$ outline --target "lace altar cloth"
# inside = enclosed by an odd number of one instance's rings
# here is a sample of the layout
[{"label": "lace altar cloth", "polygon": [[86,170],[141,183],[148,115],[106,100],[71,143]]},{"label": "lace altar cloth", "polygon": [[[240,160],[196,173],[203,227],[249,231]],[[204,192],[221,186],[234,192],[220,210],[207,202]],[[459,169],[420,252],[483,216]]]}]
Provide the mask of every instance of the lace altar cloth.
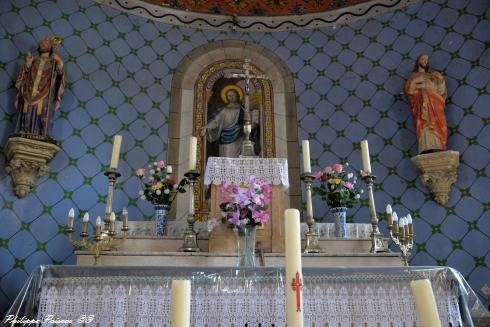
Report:
[{"label": "lace altar cloth", "polygon": [[204,181],[205,186],[213,184],[218,185],[224,182],[239,184],[246,183],[249,177],[252,176],[270,183],[274,185],[282,185],[286,188],[289,188],[288,167],[287,159],[283,158],[238,158],[216,157],[209,157],[206,167]]},{"label": "lace altar cloth", "polygon": [[[54,319],[73,320],[73,326],[79,326],[76,322],[81,317],[93,317],[93,323],[86,326],[169,326],[170,285],[173,279],[192,279],[191,326],[207,327],[228,326],[286,326],[284,284],[285,270],[276,268],[222,268],[124,267],[40,266],[33,273],[6,316],[12,315],[41,320],[40,326],[49,326],[43,322],[47,315],[53,315]],[[342,327],[361,326],[385,327],[419,326],[409,284],[412,280],[428,278],[432,281],[442,326],[471,326],[470,309],[481,305],[475,294],[457,271],[443,267],[363,267],[357,268],[311,268],[303,269],[304,326],[338,326]]]}]

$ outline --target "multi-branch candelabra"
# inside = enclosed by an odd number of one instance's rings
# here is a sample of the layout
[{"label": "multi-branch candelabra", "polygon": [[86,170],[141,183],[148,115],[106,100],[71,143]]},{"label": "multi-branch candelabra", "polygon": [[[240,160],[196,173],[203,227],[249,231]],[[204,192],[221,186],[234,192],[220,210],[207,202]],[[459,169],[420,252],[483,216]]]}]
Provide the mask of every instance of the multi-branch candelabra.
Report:
[{"label": "multi-branch candelabra", "polygon": [[115,184],[118,177],[121,176],[115,168],[110,168],[105,174],[108,178],[108,192],[104,217],[104,227],[102,230],[102,220],[97,216],[93,239],[92,242],[88,240],[88,231],[89,217],[88,213],[85,213],[82,224],[82,230],[80,234],[82,240],[73,240],[72,235],[74,231],[74,210],[71,209],[68,216],[68,224],[66,229],[70,243],[78,248],[84,248],[95,254],[95,265],[100,264],[100,255],[101,251],[107,251],[115,249],[117,245],[124,241],[129,230],[128,223],[128,213],[124,208],[122,216],[123,225],[121,229],[123,237],[123,240],[115,240],[115,215],[112,209],[112,204]]},{"label": "multi-branch candelabra", "polygon": [[188,224],[184,233],[184,242],[179,250],[185,252],[199,252],[201,251],[197,244],[197,235],[194,229],[194,225],[196,220],[195,217],[194,191],[196,180],[201,174],[196,170],[191,170],[183,175],[189,180],[189,212],[187,220]]},{"label": "multi-branch candelabra", "polygon": [[307,210],[306,221],[308,228],[306,235],[306,245],[304,251],[306,253],[317,253],[322,252],[318,240],[318,235],[316,232],[316,224],[314,220],[313,214],[312,203],[312,196],[311,185],[314,178],[311,173],[306,172],[302,174],[301,179],[305,184],[306,190],[306,208]]},{"label": "multi-branch candelabra", "polygon": [[370,215],[371,219],[370,222],[372,226],[371,239],[371,246],[370,253],[386,252],[388,251],[383,240],[383,235],[380,233],[378,223],[374,199],[373,188],[374,181],[376,177],[369,173],[363,175],[362,178],[367,186],[368,199],[369,201]]},{"label": "multi-branch candelabra", "polygon": [[400,249],[402,255],[402,259],[404,266],[408,266],[408,259],[411,254],[411,250],[413,247],[414,231],[412,218],[410,214],[405,217],[398,219],[397,213],[392,211],[391,205],[388,205],[386,210],[387,214],[388,228],[392,240]]},{"label": "multi-branch candelabra", "polygon": [[73,246],[77,248],[84,248],[94,254],[94,264],[97,265],[101,263],[100,255],[102,251],[112,250],[123,241],[125,240],[128,230],[128,214],[126,210],[123,210],[123,225],[121,229],[123,237],[122,241],[114,238],[116,234],[115,231],[115,215],[112,211],[109,217],[109,226],[108,230],[102,230],[102,221],[100,216],[97,217],[92,240],[91,242],[88,237],[89,235],[88,231],[89,225],[89,214],[85,213],[83,217],[82,226],[82,230],[80,234],[81,240],[73,240],[72,235],[74,231],[74,210],[71,209],[68,216],[68,223],[66,231],[68,235],[68,239]]}]

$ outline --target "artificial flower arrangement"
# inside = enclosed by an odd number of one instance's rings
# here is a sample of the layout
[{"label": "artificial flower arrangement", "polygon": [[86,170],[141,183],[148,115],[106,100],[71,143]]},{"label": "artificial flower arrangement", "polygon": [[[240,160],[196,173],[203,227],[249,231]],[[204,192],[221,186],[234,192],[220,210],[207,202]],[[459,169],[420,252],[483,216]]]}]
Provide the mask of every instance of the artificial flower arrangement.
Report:
[{"label": "artificial flower arrangement", "polygon": [[321,196],[322,200],[326,201],[330,208],[343,207],[352,208],[355,203],[359,200],[360,196],[364,191],[356,186],[357,180],[353,173],[345,171],[345,167],[349,167],[347,162],[345,166],[341,164],[335,164],[331,166],[328,166],[324,169],[313,174],[314,178],[322,181],[321,185],[313,188],[314,192]]},{"label": "artificial flower arrangement", "polygon": [[238,227],[246,225],[250,225],[254,226],[268,223],[270,214],[268,210],[272,197],[272,185],[251,175],[245,185],[239,185],[222,183],[219,190],[222,203],[220,205],[223,214],[222,219],[233,227]]},{"label": "artificial flower arrangement", "polygon": [[188,179],[184,178],[178,183],[175,179],[171,178],[171,166],[167,166],[164,160],[156,162],[154,162],[148,166],[148,172],[143,168],[136,169],[136,174],[140,179],[144,187],[139,193],[142,200],[147,200],[156,205],[161,204],[170,206],[178,193],[186,193],[185,187],[188,183]]}]

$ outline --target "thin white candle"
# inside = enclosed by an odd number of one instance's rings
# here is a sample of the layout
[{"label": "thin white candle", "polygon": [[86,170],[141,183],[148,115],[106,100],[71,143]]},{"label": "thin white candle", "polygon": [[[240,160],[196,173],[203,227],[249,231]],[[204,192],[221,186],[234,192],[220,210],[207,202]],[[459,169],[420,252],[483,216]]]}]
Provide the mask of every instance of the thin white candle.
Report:
[{"label": "thin white candle", "polygon": [[303,163],[304,174],[305,173],[311,173],[311,165],[310,154],[309,141],[307,140],[303,140],[302,143]]},{"label": "thin white candle", "polygon": [[90,213],[86,212],[83,217],[82,222],[82,234],[86,234],[85,235],[89,232],[88,231],[89,215],[89,214]]},{"label": "thin white candle", "polygon": [[75,213],[73,208],[72,207],[69,211],[68,216],[68,220],[67,225],[68,229],[73,229],[74,223],[74,221]]},{"label": "thin white candle", "polygon": [[392,225],[393,224],[392,213],[392,208],[390,204],[389,203],[386,207],[387,219],[388,225]]},{"label": "thin white candle", "polygon": [[363,140],[362,142],[361,140],[361,150],[363,166],[363,170],[368,173],[370,174],[372,172],[371,167],[369,153],[368,141],[367,140]]},{"label": "thin white candle", "polygon": [[285,249],[286,271],[286,288],[287,304],[286,308],[287,314],[287,327],[303,327],[303,307],[302,290],[301,286],[295,286],[293,290],[292,284],[302,284],[303,278],[302,272],[301,253],[300,217],[299,209],[287,209],[285,212]]},{"label": "thin white candle", "polygon": [[417,314],[422,327],[440,327],[441,325],[434,295],[430,282],[427,278],[423,280],[419,280],[413,281],[410,284],[415,302]]},{"label": "thin white candle", "polygon": [[114,138],[113,142],[113,146],[111,158],[110,168],[113,169],[117,169],[118,165],[119,158],[122,140],[122,136],[120,135],[115,135]]},{"label": "thin white candle", "polygon": [[96,219],[95,232],[95,236],[96,238],[100,238],[101,234],[101,227],[102,221],[101,223],[101,218],[99,215]]},{"label": "thin white candle", "polygon": [[188,167],[190,171],[195,170],[196,170],[196,166],[197,146],[197,137],[192,136],[190,137],[189,154],[189,167]]},{"label": "thin white candle", "polygon": [[191,295],[191,280],[173,280],[171,287],[171,297],[170,320],[170,327],[190,327],[190,317]]},{"label": "thin white candle", "polygon": [[110,217],[110,224],[109,228],[110,232],[115,232],[115,218],[116,220],[115,213],[113,212],[111,212]]},{"label": "thin white candle", "polygon": [[122,214],[123,216],[123,228],[127,228],[128,226],[128,212],[126,208],[123,208]]}]

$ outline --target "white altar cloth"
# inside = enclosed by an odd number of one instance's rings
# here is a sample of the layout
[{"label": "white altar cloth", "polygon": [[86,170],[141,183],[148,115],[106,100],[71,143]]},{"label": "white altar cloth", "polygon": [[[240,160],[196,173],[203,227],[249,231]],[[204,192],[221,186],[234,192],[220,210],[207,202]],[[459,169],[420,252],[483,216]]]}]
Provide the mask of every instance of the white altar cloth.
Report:
[{"label": "white altar cloth", "polygon": [[209,157],[206,167],[204,179],[204,184],[209,185],[213,184],[218,185],[224,182],[238,184],[247,183],[249,177],[252,176],[270,183],[273,185],[282,185],[286,188],[289,188],[288,165],[287,159],[283,158],[237,158],[215,157]]},{"label": "white altar cloth", "polygon": [[[169,326],[170,285],[173,279],[190,279],[192,283],[191,326],[203,327],[234,326],[286,326],[285,319],[284,270],[275,268],[222,268],[118,267],[49,266],[38,268],[31,276],[23,290],[8,313],[42,320],[48,313],[60,319],[71,319],[75,321],[82,315],[93,315],[96,326]],[[415,313],[415,306],[409,286],[410,281],[423,278],[431,279],[437,304],[443,326],[471,326],[470,310],[477,299],[475,294],[457,271],[443,267],[387,267],[361,268],[313,268],[303,269],[304,326],[338,326],[342,327],[361,326],[385,327],[420,326]]]}]

